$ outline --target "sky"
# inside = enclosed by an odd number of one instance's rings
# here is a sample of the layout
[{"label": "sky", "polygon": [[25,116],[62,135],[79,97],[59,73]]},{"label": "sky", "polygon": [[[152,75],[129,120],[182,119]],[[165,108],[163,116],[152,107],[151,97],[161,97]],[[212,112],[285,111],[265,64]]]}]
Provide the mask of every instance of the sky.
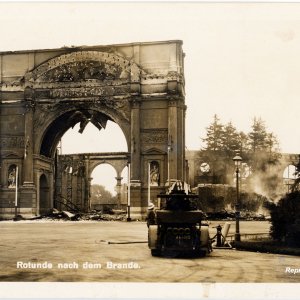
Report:
[{"label": "sky", "polygon": [[[212,122],[214,113],[218,115],[222,123],[232,122],[238,130],[249,132],[255,116],[263,119],[268,130],[277,136],[282,152],[300,153],[300,135],[298,114],[300,110],[300,3],[186,3],[182,2],[168,3],[129,3],[125,2],[111,3],[92,2],[40,3],[10,3],[0,2],[0,51],[57,48],[65,46],[98,45],[167,40],[182,40],[185,59],[186,103],[187,107],[186,124],[186,147],[190,150],[197,150],[202,146],[201,139],[205,137],[205,128]],[[112,141],[110,151],[127,151],[120,129],[114,127],[110,132],[109,137]],[[77,144],[76,153],[87,144],[73,132],[68,132],[69,139],[63,142],[65,152],[74,151],[74,141],[83,141]],[[102,147],[107,140],[102,132],[95,135],[86,130],[87,140],[95,139],[92,143],[94,152],[103,151]],[[119,142],[119,150],[114,150]]]},{"label": "sky", "polygon": [[183,48],[185,55],[186,103],[188,107],[186,123],[186,145],[188,149],[199,149],[207,127],[216,113],[224,123],[231,121],[239,130],[249,132],[254,116],[261,117],[265,122],[268,130],[276,134],[283,152],[300,153],[300,131],[297,130],[300,89],[299,79],[300,75],[300,3],[136,3],[67,2],[63,3],[8,3],[0,2],[0,32],[1,36],[0,51],[54,48],[65,46],[95,45],[179,39],[183,41]]}]

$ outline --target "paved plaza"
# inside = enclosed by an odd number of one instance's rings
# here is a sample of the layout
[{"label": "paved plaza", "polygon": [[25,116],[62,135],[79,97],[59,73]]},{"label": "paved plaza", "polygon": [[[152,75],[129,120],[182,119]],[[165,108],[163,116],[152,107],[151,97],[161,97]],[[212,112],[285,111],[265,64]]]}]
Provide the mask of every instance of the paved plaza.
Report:
[{"label": "paved plaza", "polygon": [[[147,225],[143,222],[101,222],[91,221],[85,222],[55,221],[2,221],[0,225],[1,235],[0,248],[1,252],[0,261],[0,281],[19,282],[149,282],[175,282],[196,283],[200,282],[219,283],[294,283],[300,281],[300,274],[287,271],[300,267],[299,262],[299,257],[293,256],[241,251],[230,249],[215,249],[208,257],[200,258],[174,258],[152,257],[147,245]],[[241,232],[268,232],[270,224],[266,222],[241,222]],[[213,222],[210,227],[211,235],[216,231],[214,227],[220,222]],[[234,222],[232,222],[230,233],[234,233]]]}]

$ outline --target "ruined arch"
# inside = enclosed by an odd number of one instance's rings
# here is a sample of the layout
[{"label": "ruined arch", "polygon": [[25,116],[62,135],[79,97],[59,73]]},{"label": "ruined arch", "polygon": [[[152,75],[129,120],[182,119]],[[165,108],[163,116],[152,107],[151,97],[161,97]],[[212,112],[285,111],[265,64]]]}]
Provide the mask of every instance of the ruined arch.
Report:
[{"label": "ruined arch", "polygon": [[95,169],[96,168],[102,164],[107,164],[111,166],[112,166],[116,173],[116,177],[120,177],[123,170],[128,164],[128,158],[125,156],[122,157],[121,154],[118,158],[117,154],[115,158],[105,158],[101,157],[101,153],[99,156],[100,156],[99,159],[95,160],[90,163],[89,172],[89,177],[91,177],[91,175]]},{"label": "ruined arch", "polygon": [[[121,127],[127,141],[128,148],[130,148],[130,103],[131,99],[132,83],[139,83],[141,74],[146,73],[134,63],[123,58],[119,55],[111,53],[92,51],[81,51],[62,55],[51,59],[45,62],[33,70],[25,75],[25,96],[30,103],[34,100],[33,128],[35,137],[35,152],[48,156],[53,156],[53,148],[49,153],[42,147],[46,140],[50,137],[48,143],[57,142],[62,135],[73,125],[65,123],[65,118],[71,118],[74,113],[78,112],[93,111],[107,116],[107,119],[114,121]],[[55,127],[61,127],[61,130],[54,130]],[[56,133],[52,131],[60,131]]]},{"label": "ruined arch", "polygon": [[[85,114],[78,122],[83,122],[85,118],[89,119],[106,117],[119,125],[127,141],[128,151],[125,155],[131,171],[130,176],[132,203],[131,214],[139,217],[146,212],[147,202],[145,190],[147,183],[147,162],[154,159],[158,161],[161,170],[160,183],[154,193],[162,192],[168,177],[181,180],[185,180],[184,133],[185,116],[183,60],[182,41],[163,41],[161,42],[137,43],[103,46],[79,47],[0,53],[0,66],[3,72],[0,78],[1,118],[0,123],[1,165],[7,166],[10,161],[20,164],[20,194],[28,200],[20,209],[35,214],[39,213],[38,198],[41,171],[46,174],[50,191],[51,205],[56,201],[51,197],[61,191],[54,189],[56,164],[55,147],[59,139],[73,123],[66,122],[77,113]],[[73,184],[82,185],[86,189],[77,197],[85,206],[88,193],[89,178],[79,176],[88,166],[89,155],[85,160],[77,159],[74,163],[81,163],[80,172],[73,172],[68,178],[73,180]],[[0,172],[2,189],[0,185],[0,196],[7,200],[3,207],[9,208],[13,198],[12,191],[6,189],[6,169],[2,168]],[[12,159],[8,158],[9,153],[16,153],[16,157]],[[170,168],[166,168],[168,158],[170,162]],[[158,149],[155,153],[150,149]],[[7,74],[14,74],[13,78]],[[65,187],[63,181],[61,187]]]}]

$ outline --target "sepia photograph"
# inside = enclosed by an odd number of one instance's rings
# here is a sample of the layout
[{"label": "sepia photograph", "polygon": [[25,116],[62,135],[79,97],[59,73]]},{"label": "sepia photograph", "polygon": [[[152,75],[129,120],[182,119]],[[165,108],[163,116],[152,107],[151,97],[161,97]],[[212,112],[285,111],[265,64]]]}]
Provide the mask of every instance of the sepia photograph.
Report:
[{"label": "sepia photograph", "polygon": [[0,2],[0,298],[187,299],[297,299],[300,289],[300,132],[299,128],[300,93],[300,3],[252,2],[125,2],[75,2]]}]

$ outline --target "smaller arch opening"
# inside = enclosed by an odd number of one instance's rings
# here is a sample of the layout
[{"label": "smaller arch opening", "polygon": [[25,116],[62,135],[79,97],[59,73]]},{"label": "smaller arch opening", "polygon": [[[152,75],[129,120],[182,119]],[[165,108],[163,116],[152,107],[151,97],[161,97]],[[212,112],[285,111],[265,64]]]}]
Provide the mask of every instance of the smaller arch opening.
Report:
[{"label": "smaller arch opening", "polygon": [[39,194],[40,212],[42,214],[47,213],[50,208],[49,186],[47,178],[45,174],[42,174],[40,177],[40,183],[39,181],[40,187]]},{"label": "smaller arch opening", "polygon": [[113,209],[119,208],[119,202],[118,195],[119,197],[118,184],[118,179],[117,172],[111,165],[106,163],[102,163],[95,167],[91,175],[91,191],[90,206],[92,210],[100,210],[105,213],[105,212],[109,212]]}]

